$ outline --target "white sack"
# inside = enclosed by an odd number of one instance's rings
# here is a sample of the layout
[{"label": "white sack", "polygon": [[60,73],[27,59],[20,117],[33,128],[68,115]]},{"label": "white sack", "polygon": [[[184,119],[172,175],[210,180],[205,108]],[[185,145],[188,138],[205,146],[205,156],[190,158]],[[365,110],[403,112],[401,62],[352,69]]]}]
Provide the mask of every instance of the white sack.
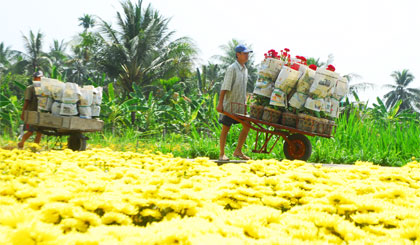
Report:
[{"label": "white sack", "polygon": [[101,87],[97,87],[93,89],[93,100],[92,104],[96,105],[100,105],[102,102],[102,98],[103,88]]},{"label": "white sack", "polygon": [[[80,93],[78,85],[74,83],[65,83],[63,95],[62,100],[63,103],[73,104],[78,102]],[[76,110],[77,112],[77,107]]]},{"label": "white sack", "polygon": [[38,103],[38,111],[41,111],[50,112],[51,110],[52,105],[53,101],[50,97],[43,96],[39,96],[37,97]]},{"label": "white sack", "polygon": [[53,115],[58,115],[56,116],[60,115],[61,107],[61,105],[62,103],[58,101],[54,101],[52,105],[51,111]]},{"label": "white sack", "polygon": [[101,108],[99,105],[92,105],[91,107],[91,111],[92,117],[99,117]]},{"label": "white sack", "polygon": [[63,103],[61,104],[60,115],[69,116],[74,116],[78,114],[77,105],[78,104],[71,104]]},{"label": "white sack", "polygon": [[80,118],[91,119],[92,117],[92,113],[91,106],[78,106],[79,116]]}]

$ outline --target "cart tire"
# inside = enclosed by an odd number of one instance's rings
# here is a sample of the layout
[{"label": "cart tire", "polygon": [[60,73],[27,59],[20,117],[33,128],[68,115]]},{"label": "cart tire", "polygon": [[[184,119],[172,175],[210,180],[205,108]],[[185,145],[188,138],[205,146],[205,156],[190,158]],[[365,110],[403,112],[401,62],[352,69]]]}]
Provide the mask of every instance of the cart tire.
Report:
[{"label": "cart tire", "polygon": [[290,144],[286,141],[284,142],[283,149],[285,155],[287,159],[292,160],[296,160],[294,159],[306,161],[310,158],[312,150],[311,142],[310,141],[305,135],[299,134],[294,134],[289,136],[288,135],[288,140],[293,144]]},{"label": "cart tire", "polygon": [[86,150],[86,145],[87,145],[86,141],[87,137],[83,136],[82,133],[78,132],[79,133],[74,133],[69,136],[68,139],[68,148],[74,151],[82,151]]}]

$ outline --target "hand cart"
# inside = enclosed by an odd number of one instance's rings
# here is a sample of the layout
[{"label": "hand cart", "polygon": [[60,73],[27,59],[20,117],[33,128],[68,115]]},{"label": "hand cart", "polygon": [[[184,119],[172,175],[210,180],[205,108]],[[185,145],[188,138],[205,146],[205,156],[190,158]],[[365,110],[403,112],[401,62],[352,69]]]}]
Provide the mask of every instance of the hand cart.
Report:
[{"label": "hand cart", "polygon": [[68,148],[77,151],[82,151],[86,150],[86,142],[89,138],[82,134],[84,133],[91,132],[102,131],[103,127],[103,121],[98,119],[86,119],[78,117],[72,116],[64,116],[54,115],[50,113],[39,112],[35,111],[25,111],[24,116],[24,120],[25,124],[35,126],[37,131],[43,134],[51,136],[63,136],[68,135]]},{"label": "hand cart", "polygon": [[[307,131],[299,129],[299,120],[303,120],[296,117],[295,125],[291,126],[282,125],[280,120],[274,123],[254,118],[247,114],[248,106],[244,104],[232,103],[231,108],[242,108],[235,111],[240,111],[243,113],[231,113],[224,111],[223,114],[237,121],[243,125],[257,131],[253,152],[258,153],[271,153],[274,147],[281,137],[284,139],[283,150],[287,159],[293,160],[297,159],[305,161],[309,159],[312,151],[312,146],[310,140],[305,136],[316,136],[328,138],[331,138],[332,128],[336,126],[333,123],[329,125],[331,127],[328,133],[321,133],[314,131]],[[312,128],[316,128],[315,122],[312,122]],[[269,141],[274,141],[270,147],[269,145]],[[261,138],[263,142],[261,146]]]}]

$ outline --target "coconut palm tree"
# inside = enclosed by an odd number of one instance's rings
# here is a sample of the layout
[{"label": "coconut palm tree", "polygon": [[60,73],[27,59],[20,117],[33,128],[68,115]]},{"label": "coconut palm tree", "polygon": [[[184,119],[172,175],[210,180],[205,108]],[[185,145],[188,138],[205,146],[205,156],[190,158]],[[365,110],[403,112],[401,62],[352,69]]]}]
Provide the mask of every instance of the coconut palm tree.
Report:
[{"label": "coconut palm tree", "polygon": [[0,45],[0,73],[6,69],[10,64],[14,51],[12,50],[11,50],[10,46],[5,46],[3,42],[1,42]]},{"label": "coconut palm tree", "polygon": [[49,57],[52,63],[52,64],[55,68],[60,74],[63,74],[64,70],[65,63],[68,58],[66,53],[67,45],[64,41],[65,40],[57,41],[59,40],[54,40],[52,46],[50,46],[50,50],[48,54]]},{"label": "coconut palm tree", "polygon": [[[232,39],[226,44],[220,46],[223,52],[223,55],[216,55],[211,57],[219,62],[220,62],[220,67],[223,73],[226,71],[227,67],[236,61],[236,56],[235,47],[239,44],[241,43],[248,47],[252,50],[252,46],[250,45],[245,44],[241,41],[234,39]],[[246,66],[248,70],[248,77],[247,90],[248,92],[252,92],[254,88],[255,82],[256,81],[258,76],[256,67],[254,64],[254,57],[253,53],[250,53],[248,61],[246,64]]]},{"label": "coconut palm tree", "polygon": [[99,63],[108,76],[118,80],[126,93],[133,92],[133,84],[136,84],[146,91],[150,90],[150,86],[155,79],[159,78],[170,78],[175,74],[168,74],[180,70],[179,66],[183,67],[192,65],[191,59],[196,53],[195,49],[190,39],[186,38],[181,38],[170,41],[175,31],[169,31],[168,27],[169,19],[164,18],[158,11],[153,9],[150,4],[144,9],[141,0],[134,4],[129,1],[121,2],[123,11],[117,13],[117,25],[118,29],[114,29],[110,24],[102,20],[101,24],[102,30],[102,38],[105,45],[102,51]]},{"label": "coconut palm tree", "polygon": [[[121,3],[123,11],[117,13],[117,29],[114,29],[111,24],[101,19],[101,36],[104,47],[98,55],[98,64],[107,75],[111,78],[118,81],[123,93],[130,98],[130,93],[133,92],[133,85],[136,85],[142,89],[145,94],[154,89],[153,82],[158,79],[166,79],[180,74],[173,74],[178,72],[188,70],[192,63],[196,50],[190,39],[184,37],[174,40],[171,39],[175,32],[168,29],[169,19],[165,18],[156,10],[152,8],[150,4],[144,8],[142,0],[138,0],[136,4],[127,0]],[[132,113],[132,122],[134,125],[135,113]]]},{"label": "coconut palm tree", "polygon": [[25,51],[23,55],[24,60],[21,61],[22,65],[27,69],[28,74],[32,74],[34,72],[38,70],[49,71],[51,66],[51,62],[46,53],[42,52],[43,39],[43,35],[39,30],[35,35],[31,30],[28,37],[23,35]]},{"label": "coconut palm tree", "polygon": [[92,15],[86,14],[84,15],[78,19],[80,21],[79,26],[82,26],[84,28],[84,32],[87,32],[88,29],[93,27],[94,26],[96,22],[94,17]]},{"label": "coconut palm tree", "polygon": [[394,106],[397,101],[402,100],[402,102],[400,106],[400,110],[404,110],[408,109],[414,111],[417,104],[419,104],[420,99],[420,89],[416,88],[409,88],[409,86],[414,80],[414,75],[410,73],[408,69],[405,69],[401,71],[394,71],[391,75],[395,80],[395,84],[387,84],[383,86],[384,88],[391,89],[391,91],[384,95],[385,103],[388,108]]}]

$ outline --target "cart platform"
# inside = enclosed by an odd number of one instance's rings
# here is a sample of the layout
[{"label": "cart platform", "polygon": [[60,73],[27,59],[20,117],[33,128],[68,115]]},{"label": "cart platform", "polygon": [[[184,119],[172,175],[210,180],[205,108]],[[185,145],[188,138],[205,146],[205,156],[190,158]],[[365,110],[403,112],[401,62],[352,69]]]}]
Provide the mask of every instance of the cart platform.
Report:
[{"label": "cart platform", "polygon": [[102,120],[96,119],[86,119],[78,117],[72,116],[64,116],[54,115],[50,113],[39,112],[35,111],[24,111],[24,120],[25,124],[33,126],[37,128],[36,130],[46,135],[58,136],[69,135],[68,142],[68,148],[75,150],[86,150],[86,141],[89,137],[84,136],[83,133],[91,132],[102,131],[104,123]]}]

